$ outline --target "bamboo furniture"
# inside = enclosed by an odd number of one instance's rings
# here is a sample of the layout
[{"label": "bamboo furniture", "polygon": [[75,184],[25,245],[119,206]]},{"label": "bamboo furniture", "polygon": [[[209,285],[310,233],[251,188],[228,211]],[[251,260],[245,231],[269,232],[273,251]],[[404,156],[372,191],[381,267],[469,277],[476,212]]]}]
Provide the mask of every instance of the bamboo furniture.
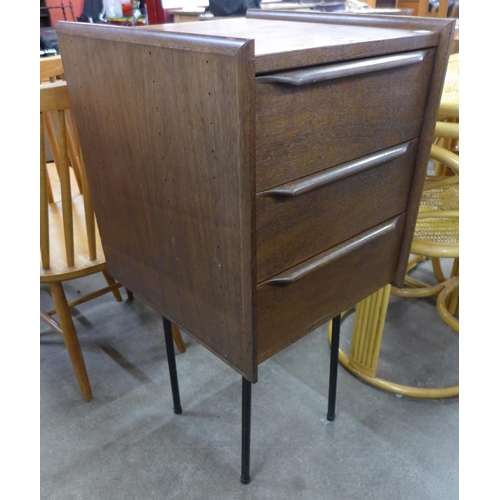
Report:
[{"label": "bamboo furniture", "polygon": [[[349,307],[388,283],[403,283],[439,103],[454,21],[408,17],[248,10],[246,18],[125,28],[61,22],[57,29],[62,58],[75,62],[65,70],[89,170],[89,176],[110,273],[163,314],[175,412],[182,412],[169,327],[172,321],[242,375],[242,448],[241,483],[250,482],[251,384],[258,381],[258,365],[327,321]],[[334,420],[337,353],[332,349],[327,419]]]},{"label": "bamboo furniture", "polygon": [[[332,349],[338,349],[340,363],[353,374],[367,383],[381,389],[408,397],[433,399],[456,397],[459,393],[459,386],[441,387],[422,387],[408,386],[376,376],[390,294],[408,298],[418,298],[435,296],[437,311],[445,323],[458,333],[458,320],[456,316],[458,308],[459,208],[459,163],[457,155],[434,144],[431,149],[431,158],[445,165],[453,171],[453,175],[427,177],[423,192],[411,250],[413,256],[408,263],[408,271],[412,270],[422,259],[432,259],[433,269],[437,279],[437,284],[428,284],[407,275],[403,287],[399,288],[389,284],[357,304],[353,329],[351,346],[349,356],[338,348],[338,340],[332,341],[332,324],[329,328],[329,337]],[[440,262],[441,258],[453,258],[454,262],[449,279],[444,277]]]},{"label": "bamboo furniture", "polygon": [[[459,386],[440,388],[420,388],[407,386],[382,379],[377,376],[377,368],[390,294],[406,297],[423,297],[436,296],[437,311],[446,324],[458,332],[458,321],[456,317],[458,309],[458,262],[459,250],[458,221],[459,199],[458,183],[459,163],[457,154],[459,135],[459,54],[454,54],[449,57],[434,135],[434,144],[431,150],[434,174],[426,177],[426,185],[421,198],[420,217],[417,224],[412,246],[413,255],[408,264],[409,272],[420,262],[428,258],[432,259],[432,264],[437,283],[432,285],[420,282],[408,275],[405,280],[406,287],[402,289],[388,285],[356,305],[356,312],[350,354],[339,351],[339,360],[344,367],[367,383],[388,391],[411,397],[424,398],[441,398],[458,396]],[[445,278],[440,263],[440,258],[453,258],[454,261],[449,278]],[[421,213],[442,211],[439,218],[428,218]],[[329,338],[331,343],[331,324]]]},{"label": "bamboo furniture", "polygon": [[[445,169],[439,169],[437,175],[427,176],[420,204],[419,214],[414,235],[411,252],[414,256],[409,263],[410,270],[423,259],[431,259],[434,273],[438,283],[434,285],[421,282],[407,275],[404,288],[392,287],[392,295],[407,297],[422,297],[437,296],[437,310],[442,319],[458,333],[458,321],[455,316],[458,310],[459,235],[459,159],[458,155],[438,145],[433,145],[431,151],[431,157],[439,166],[444,165]],[[454,259],[449,278],[445,277],[441,265],[441,259]],[[450,134],[458,140],[458,134],[454,136]]]},{"label": "bamboo furniture", "polygon": [[[452,152],[458,153],[459,149],[459,53],[450,55],[447,66],[443,91],[440,104],[438,119],[435,132],[435,143]],[[444,173],[444,166],[437,164],[435,167],[436,174],[440,174]]]},{"label": "bamboo furniture", "polygon": [[459,53],[455,53],[450,56],[448,61],[440,107],[439,115],[441,119],[451,117],[458,118],[459,110],[459,99],[460,61]]}]

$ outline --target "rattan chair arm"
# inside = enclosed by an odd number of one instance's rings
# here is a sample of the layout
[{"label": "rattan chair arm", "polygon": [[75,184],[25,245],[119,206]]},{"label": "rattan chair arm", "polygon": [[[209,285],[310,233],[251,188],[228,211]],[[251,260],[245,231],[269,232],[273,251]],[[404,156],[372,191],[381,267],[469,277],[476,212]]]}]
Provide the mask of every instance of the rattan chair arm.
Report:
[{"label": "rattan chair arm", "polygon": [[435,137],[446,138],[459,139],[459,124],[457,123],[441,121],[437,121],[436,123],[435,134],[434,132]]},{"label": "rattan chair arm", "polygon": [[459,211],[457,210],[438,210],[434,211],[425,211],[419,212],[418,217],[419,219],[428,218],[442,218],[459,217]]},{"label": "rattan chair arm", "polygon": [[445,177],[441,177],[431,178],[426,179],[424,186],[424,191],[441,188],[453,185],[459,184],[459,176],[449,176]]},{"label": "rattan chair arm", "polygon": [[424,255],[428,257],[445,258],[459,258],[459,244],[446,242],[440,243],[432,242],[415,238],[414,238],[412,243],[411,252],[420,255]]},{"label": "rattan chair arm", "polygon": [[459,118],[459,101],[441,101],[439,109],[439,119],[450,118]]},{"label": "rattan chair arm", "polygon": [[432,144],[430,156],[432,159],[436,160],[444,164],[451,169],[457,174],[459,173],[459,156],[444,148],[435,144]]}]

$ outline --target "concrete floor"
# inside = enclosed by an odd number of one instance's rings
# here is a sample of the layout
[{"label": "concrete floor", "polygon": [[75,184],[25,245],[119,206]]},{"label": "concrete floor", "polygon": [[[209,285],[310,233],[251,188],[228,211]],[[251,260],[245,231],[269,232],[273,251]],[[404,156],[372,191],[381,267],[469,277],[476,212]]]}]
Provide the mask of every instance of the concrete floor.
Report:
[{"label": "concrete floor", "polygon": [[[326,421],[329,362],[327,324],[259,366],[259,382],[253,386],[252,415],[251,484],[240,485],[241,377],[185,333],[186,353],[176,355],[183,415],[173,413],[161,317],[139,298],[117,304],[110,294],[78,307],[73,312],[94,395],[88,404],[82,398],[61,338],[41,322],[41,390],[40,405],[41,499],[128,500],[170,499],[195,500],[229,499],[374,500],[458,500],[459,399],[421,400],[398,397],[366,385],[339,366],[336,421]],[[400,299],[392,296],[382,346],[378,375],[407,385],[428,386],[455,385],[458,381],[458,336],[438,318],[433,299]],[[98,276],[65,287],[70,298],[84,292],[102,278]],[[348,353],[353,315],[342,322],[341,345]],[[41,287],[41,306],[51,303],[47,288]],[[426,263],[418,273],[430,274]]]}]

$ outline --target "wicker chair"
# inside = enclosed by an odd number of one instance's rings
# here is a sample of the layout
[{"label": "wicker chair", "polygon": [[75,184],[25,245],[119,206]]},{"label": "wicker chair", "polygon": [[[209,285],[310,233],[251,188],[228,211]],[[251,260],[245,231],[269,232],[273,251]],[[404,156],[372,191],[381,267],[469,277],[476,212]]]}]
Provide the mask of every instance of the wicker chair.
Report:
[{"label": "wicker chair", "polygon": [[[416,280],[408,274],[405,280],[405,288],[392,287],[391,291],[393,295],[405,297],[421,297],[438,296],[437,307],[440,317],[458,333],[458,320],[454,317],[458,312],[458,285],[459,251],[459,156],[439,146],[433,144],[431,152],[431,158],[447,169],[445,175],[432,175],[427,178],[421,200],[419,212],[411,250],[414,256],[409,262],[409,272],[423,259],[431,259],[437,284],[429,284]],[[441,259],[454,258],[449,278],[444,275],[441,264]],[[449,176],[448,171],[453,173]]]},{"label": "wicker chair", "polygon": [[[445,165],[452,173],[429,175],[425,184],[411,250],[412,254],[408,267],[408,273],[405,280],[405,287],[400,289],[389,285],[357,304],[356,309],[350,355],[339,349],[339,362],[349,371],[369,384],[392,393],[418,398],[446,398],[458,396],[459,386],[433,388],[408,386],[377,377],[377,368],[386,315],[391,294],[403,297],[423,297],[436,296],[437,311],[445,323],[458,332],[458,268],[459,246],[458,228],[459,216],[458,204],[459,168],[459,156],[437,145],[432,145],[431,156],[434,162]],[[413,278],[410,273],[423,259],[432,259],[437,284],[427,284]],[[445,278],[440,263],[441,258],[453,258],[454,262],[449,278]],[[330,321],[329,332],[330,344],[332,326]]]}]

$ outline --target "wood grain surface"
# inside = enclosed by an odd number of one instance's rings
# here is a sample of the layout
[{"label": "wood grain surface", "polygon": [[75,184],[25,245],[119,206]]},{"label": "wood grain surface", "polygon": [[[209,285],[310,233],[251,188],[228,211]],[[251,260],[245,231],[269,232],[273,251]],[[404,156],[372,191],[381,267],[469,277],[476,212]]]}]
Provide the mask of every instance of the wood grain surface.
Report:
[{"label": "wood grain surface", "polygon": [[[139,30],[177,34],[184,33],[193,36],[216,36],[229,40],[242,39],[255,39],[256,73],[261,73],[347,60],[413,50],[435,46],[439,37],[431,31],[416,33],[411,24],[407,29],[397,23],[381,25],[375,21],[365,22],[363,26],[337,21],[341,16],[335,15],[331,21],[336,26],[328,25],[329,14],[317,14],[311,17],[306,13],[296,13],[295,17],[288,22],[281,22],[287,17],[287,13],[256,11],[248,11],[248,17],[255,12],[263,19],[237,18],[191,23],[154,25],[141,27]],[[364,19],[359,18],[359,24],[363,25]]]},{"label": "wood grain surface", "polygon": [[[161,36],[144,31],[68,24],[58,32],[69,89],[85,155],[96,213],[110,272],[113,276],[252,381],[256,380],[255,344],[253,340],[252,297],[254,279],[252,235],[255,197],[253,113],[253,42],[218,41],[208,52],[205,40],[185,38],[174,49],[168,33]],[[121,38],[130,32],[133,42],[126,42]],[[139,34],[139,41],[132,37]]]},{"label": "wood grain surface", "polygon": [[353,305],[394,279],[396,269],[401,237],[404,227],[404,214],[367,231],[292,268],[259,284],[257,289],[258,363],[262,362]]},{"label": "wood grain surface", "polygon": [[[315,177],[320,181],[329,173],[331,182],[325,185],[294,196],[282,196],[277,189],[257,195],[257,281],[259,282],[368,229],[406,210],[408,194],[412,177],[418,140],[409,143],[336,167],[309,177]],[[307,182],[307,178],[301,179],[302,183]],[[290,183],[291,187],[299,183]]]},{"label": "wood grain surface", "polygon": [[[114,276],[253,383],[257,380],[258,364],[388,283],[400,284],[404,277],[439,104],[455,21],[414,17],[249,11],[247,18],[128,28],[59,23],[57,31],[72,103],[79,128],[106,257]],[[292,73],[292,85],[268,81],[280,72]],[[324,80],[325,71],[337,77]],[[375,159],[387,153],[386,162]]]},{"label": "wood grain surface", "polygon": [[[258,192],[289,181],[339,164],[420,136],[430,77],[434,60],[434,50],[428,50],[421,62],[392,69],[326,81],[299,87],[277,83],[258,83],[256,87],[256,111],[257,163],[256,167]],[[363,63],[369,66],[369,59]]]}]

